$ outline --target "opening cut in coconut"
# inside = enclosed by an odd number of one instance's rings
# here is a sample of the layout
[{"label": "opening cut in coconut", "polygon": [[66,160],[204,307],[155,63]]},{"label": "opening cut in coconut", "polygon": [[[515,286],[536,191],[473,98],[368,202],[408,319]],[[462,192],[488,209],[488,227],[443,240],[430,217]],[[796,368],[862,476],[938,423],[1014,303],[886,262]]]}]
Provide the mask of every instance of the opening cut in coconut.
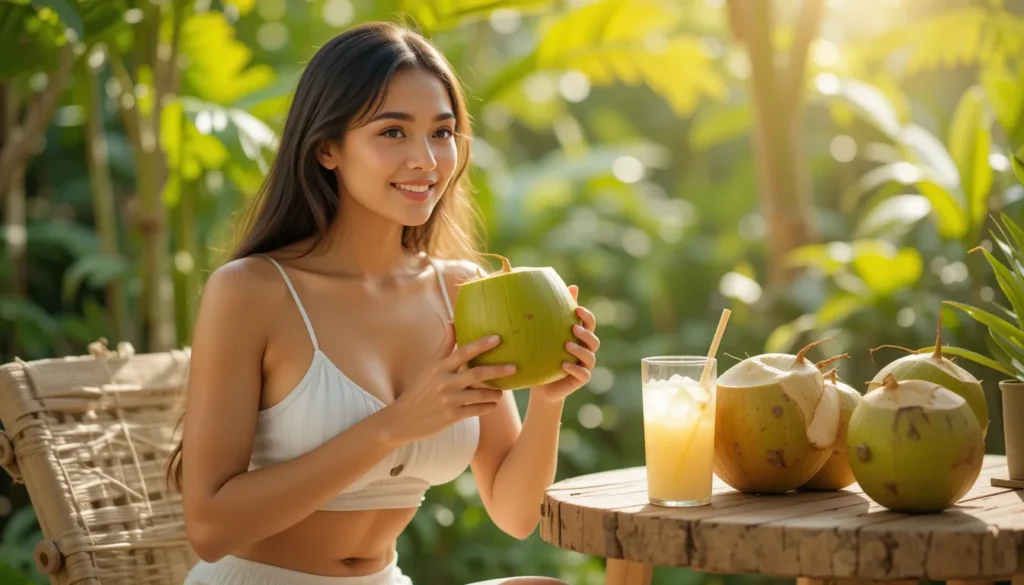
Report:
[{"label": "opening cut in coconut", "polygon": [[876,384],[876,389],[881,388],[885,392],[872,392],[865,396],[865,400],[874,406],[896,410],[908,408],[923,408],[927,410],[949,410],[957,408],[966,403],[965,399],[940,385],[932,382],[910,379],[901,381],[891,374],[884,378],[881,384]]},{"label": "opening cut in coconut", "polygon": [[827,448],[833,445],[839,432],[841,413],[841,401],[836,389],[824,385],[821,372],[814,363],[806,359],[806,354],[813,348],[831,339],[827,338],[810,343],[799,351],[795,357],[789,354],[773,353],[759,355],[747,359],[733,367],[720,379],[719,384],[730,387],[749,389],[779,385],[789,399],[796,403],[802,415],[808,441],[817,448]]}]

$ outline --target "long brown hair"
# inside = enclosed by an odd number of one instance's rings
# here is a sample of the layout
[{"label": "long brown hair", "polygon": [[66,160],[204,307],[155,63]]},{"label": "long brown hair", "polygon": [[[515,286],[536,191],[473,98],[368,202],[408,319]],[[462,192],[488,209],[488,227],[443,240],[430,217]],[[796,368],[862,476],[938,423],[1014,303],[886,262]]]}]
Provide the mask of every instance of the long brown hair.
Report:
[{"label": "long brown hair", "polygon": [[[463,92],[450,64],[433,44],[409,28],[386,22],[372,22],[353,27],[331,39],[315,53],[300,78],[287,115],[274,161],[262,186],[248,208],[240,237],[228,259],[232,260],[269,252],[306,240],[312,242],[303,255],[321,243],[339,210],[339,186],[335,174],[320,165],[315,154],[324,140],[340,140],[347,130],[371,118],[382,102],[390,80],[400,68],[419,67],[436,75],[445,84],[456,116],[455,133],[458,152],[458,167],[430,218],[423,225],[403,228],[402,243],[405,248],[437,257],[477,260],[478,215],[469,195],[465,174],[468,167],[472,130]],[[182,444],[180,440],[168,461],[168,481],[180,491],[182,476]]]}]

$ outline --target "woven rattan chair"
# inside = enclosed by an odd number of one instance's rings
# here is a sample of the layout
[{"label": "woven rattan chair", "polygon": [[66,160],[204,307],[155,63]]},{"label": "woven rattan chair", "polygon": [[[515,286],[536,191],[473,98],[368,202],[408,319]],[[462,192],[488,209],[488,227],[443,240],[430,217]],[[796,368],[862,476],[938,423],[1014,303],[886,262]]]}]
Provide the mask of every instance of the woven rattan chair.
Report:
[{"label": "woven rattan chair", "polygon": [[44,539],[35,549],[36,566],[56,585],[181,584],[197,558],[186,540],[180,496],[166,482],[166,461],[173,448],[190,355],[187,350],[135,355],[129,346],[122,345],[117,352],[107,350],[105,341],[90,345],[90,355],[9,363],[0,367],[0,463],[16,482],[24,482],[38,518]]}]

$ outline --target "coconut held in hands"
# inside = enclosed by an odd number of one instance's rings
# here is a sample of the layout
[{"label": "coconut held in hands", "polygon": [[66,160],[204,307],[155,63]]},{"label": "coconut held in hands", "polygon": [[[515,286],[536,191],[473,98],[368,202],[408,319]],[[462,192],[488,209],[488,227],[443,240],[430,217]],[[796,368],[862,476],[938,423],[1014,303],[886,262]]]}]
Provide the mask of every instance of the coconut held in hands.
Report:
[{"label": "coconut held in hands", "polygon": [[741,361],[718,378],[717,393],[714,471],[727,484],[740,491],[750,493],[783,493],[798,488],[812,478],[830,457],[839,433],[841,414],[840,394],[834,385],[826,385],[819,367],[803,356],[821,341],[806,346],[796,355],[772,353],[755,356]]},{"label": "coconut held in hands", "polygon": [[871,382],[875,385],[881,385],[887,376],[892,375],[898,380],[920,380],[937,384],[964,398],[977,418],[983,437],[987,435],[989,424],[989,416],[986,396],[981,382],[964,369],[942,355],[941,322],[941,310],[938,320],[935,348],[932,354],[913,354],[902,357],[888,364],[875,375]]},{"label": "coconut held in hands", "polygon": [[518,370],[512,375],[488,381],[489,385],[503,389],[526,388],[555,381],[566,375],[561,362],[577,363],[577,359],[565,349],[566,342],[576,340],[571,328],[580,321],[575,313],[578,306],[562,278],[550,267],[512,267],[505,257],[494,255],[501,259],[503,266],[501,271],[466,281],[460,285],[454,310],[454,322],[457,344],[464,345],[493,333],[501,337],[500,345],[470,361],[469,366],[515,364]]},{"label": "coconut held in hands", "polygon": [[937,512],[952,506],[964,496],[979,476],[983,460],[984,444],[981,428],[971,408],[963,398],[938,384],[919,380],[899,381],[892,375],[885,377],[882,386],[872,390],[865,395],[850,419],[848,434],[848,457],[857,483],[872,500],[894,511],[911,512]]}]

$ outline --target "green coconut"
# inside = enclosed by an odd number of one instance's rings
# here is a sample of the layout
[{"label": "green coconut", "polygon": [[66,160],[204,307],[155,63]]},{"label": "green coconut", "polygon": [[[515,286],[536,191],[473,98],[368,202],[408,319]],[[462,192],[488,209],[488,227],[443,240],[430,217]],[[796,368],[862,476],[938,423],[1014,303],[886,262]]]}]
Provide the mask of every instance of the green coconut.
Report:
[{"label": "green coconut", "polygon": [[725,483],[740,491],[748,493],[784,493],[802,486],[819,471],[831,454],[839,432],[841,413],[840,395],[834,386],[824,384],[823,373],[804,355],[823,340],[809,345],[796,354],[768,353],[744,359],[719,377],[717,386],[714,458],[714,471]]},{"label": "green coconut", "polygon": [[938,321],[935,348],[932,354],[921,354],[913,353],[897,359],[881,369],[872,380],[872,384],[880,385],[887,376],[892,375],[900,381],[913,379],[936,383],[964,398],[977,418],[984,438],[987,434],[990,422],[986,396],[981,382],[967,371],[942,355],[942,341],[941,337],[942,319],[940,310]]},{"label": "green coconut", "polygon": [[[806,490],[837,491],[852,485],[856,481],[847,456],[847,444],[848,424],[853,412],[862,399],[861,394],[847,384],[838,379],[837,369],[833,369],[824,375],[824,384],[834,386],[839,393],[841,404],[841,416],[839,433],[836,441],[832,448],[832,454],[816,475],[801,487]],[[845,354],[838,357],[849,357]],[[819,363],[819,369],[823,363]]]},{"label": "green coconut", "polygon": [[457,344],[464,345],[493,333],[501,337],[501,344],[468,362],[471,367],[511,363],[517,365],[517,371],[511,375],[487,381],[488,385],[503,389],[526,388],[554,381],[566,376],[562,362],[577,363],[578,359],[567,351],[565,343],[576,340],[571,327],[580,322],[576,314],[577,304],[563,280],[552,267],[512,267],[507,258],[493,254],[487,254],[502,259],[501,271],[463,282],[459,287],[454,312],[454,322]]},{"label": "green coconut", "polygon": [[920,380],[900,381],[890,374],[883,380],[882,385],[868,392],[855,410],[849,422],[847,456],[858,484],[872,500],[894,511],[921,513],[938,512],[955,505],[969,490],[980,474],[984,451],[984,441],[978,420],[964,398],[936,383]]}]

